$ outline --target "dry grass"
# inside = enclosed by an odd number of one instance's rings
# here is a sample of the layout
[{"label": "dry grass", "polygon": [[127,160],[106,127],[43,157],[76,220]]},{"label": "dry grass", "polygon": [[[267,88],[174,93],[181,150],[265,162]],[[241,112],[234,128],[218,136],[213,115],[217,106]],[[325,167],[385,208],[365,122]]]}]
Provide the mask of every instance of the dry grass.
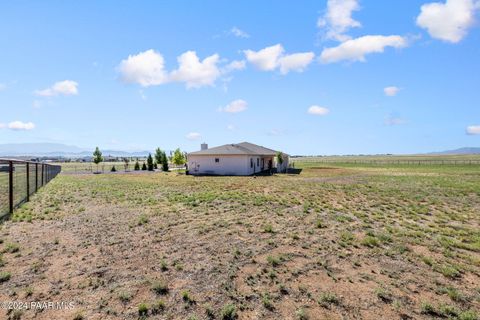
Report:
[{"label": "dry grass", "polygon": [[447,316],[460,319],[477,319],[480,306],[480,172],[476,166],[454,167],[323,167],[310,165],[298,176],[279,175],[271,177],[194,177],[168,173],[84,175],[60,175],[33,197],[32,201],[17,211],[9,222],[2,224],[0,232],[0,273],[7,275],[0,283],[0,300],[57,301],[74,301],[75,309],[65,311],[23,312],[22,319],[72,319],[80,315],[86,319],[136,319],[140,317],[156,319],[208,319],[354,319],[405,318],[428,319],[434,316]]}]

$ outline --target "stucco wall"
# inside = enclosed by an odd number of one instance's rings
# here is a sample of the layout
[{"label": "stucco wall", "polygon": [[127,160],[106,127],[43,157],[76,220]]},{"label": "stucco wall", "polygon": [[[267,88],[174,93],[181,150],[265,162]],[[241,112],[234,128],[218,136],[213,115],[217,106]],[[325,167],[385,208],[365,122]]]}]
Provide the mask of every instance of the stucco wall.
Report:
[{"label": "stucco wall", "polygon": [[[234,175],[251,175],[262,170],[261,165],[261,157],[254,156],[232,155],[215,155],[217,156],[209,155],[189,155],[188,160],[188,164],[189,174],[195,175],[196,174]],[[252,169],[250,159],[253,159],[254,165]],[[259,158],[260,168],[257,164],[257,158]],[[265,162],[265,170],[267,167],[267,162]],[[217,157],[219,162],[214,162]]]},{"label": "stucco wall", "polygon": [[[206,174],[229,175],[249,175],[249,156],[229,156],[225,155],[211,156],[209,155],[205,156],[193,155],[188,156],[188,162],[189,174]],[[218,157],[219,161],[217,164],[214,160]]]}]

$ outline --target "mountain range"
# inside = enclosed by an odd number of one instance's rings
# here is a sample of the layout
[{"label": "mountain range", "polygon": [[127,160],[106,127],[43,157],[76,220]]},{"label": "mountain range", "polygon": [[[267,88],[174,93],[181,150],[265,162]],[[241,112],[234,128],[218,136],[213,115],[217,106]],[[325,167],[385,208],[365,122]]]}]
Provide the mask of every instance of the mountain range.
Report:
[{"label": "mountain range", "polygon": [[[0,157],[36,156],[41,157],[55,156],[62,157],[87,157],[92,156],[93,151],[85,148],[57,143],[14,143],[10,144],[0,144]],[[149,151],[135,151],[133,152],[117,150],[101,150],[104,156],[123,157],[121,156],[132,157],[142,157],[148,155]]]},{"label": "mountain range", "polygon": [[[0,157],[16,157],[23,156],[50,157],[57,156],[55,157],[78,158],[92,156],[93,151],[86,148],[82,148],[75,146],[57,143],[11,143],[9,144],[0,144]],[[123,157],[143,157],[148,155],[152,151],[134,151],[108,150],[101,150],[104,156]],[[453,155],[480,154],[480,147],[466,147],[458,149],[435,152],[431,152],[426,154],[439,155]]]}]

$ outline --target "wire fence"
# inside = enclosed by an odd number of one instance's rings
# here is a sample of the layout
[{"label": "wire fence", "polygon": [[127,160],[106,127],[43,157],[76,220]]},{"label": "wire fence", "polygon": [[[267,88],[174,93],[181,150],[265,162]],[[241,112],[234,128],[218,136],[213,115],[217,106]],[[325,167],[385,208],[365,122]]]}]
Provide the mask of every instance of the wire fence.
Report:
[{"label": "wire fence", "polygon": [[25,202],[29,200],[30,196],[60,173],[61,169],[60,166],[37,162],[16,160],[0,159],[0,220],[6,218],[9,214],[13,213],[13,210]]},{"label": "wire fence", "polygon": [[338,164],[355,165],[423,165],[480,165],[480,160],[475,159],[475,160],[464,159],[460,160],[440,159],[417,159],[419,160],[411,159],[384,159],[332,159],[310,158],[297,158],[289,160],[293,163],[301,164],[304,163]]}]

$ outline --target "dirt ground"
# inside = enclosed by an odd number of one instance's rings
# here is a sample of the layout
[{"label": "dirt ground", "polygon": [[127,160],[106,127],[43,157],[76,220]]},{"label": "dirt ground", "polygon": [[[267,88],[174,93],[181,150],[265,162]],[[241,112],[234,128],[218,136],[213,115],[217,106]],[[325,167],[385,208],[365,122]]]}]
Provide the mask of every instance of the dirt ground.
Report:
[{"label": "dirt ground", "polygon": [[[480,174],[478,168],[453,168],[412,170],[408,167],[390,168],[336,168],[311,166],[298,175],[278,175],[270,177],[194,177],[173,173],[82,175],[59,175],[0,227],[0,285],[1,319],[326,319],[429,319],[433,318],[478,319],[480,307]],[[33,308],[31,302],[65,303],[62,307],[54,306]],[[17,304],[17,310],[7,310],[13,301],[26,303],[30,308]]]}]

